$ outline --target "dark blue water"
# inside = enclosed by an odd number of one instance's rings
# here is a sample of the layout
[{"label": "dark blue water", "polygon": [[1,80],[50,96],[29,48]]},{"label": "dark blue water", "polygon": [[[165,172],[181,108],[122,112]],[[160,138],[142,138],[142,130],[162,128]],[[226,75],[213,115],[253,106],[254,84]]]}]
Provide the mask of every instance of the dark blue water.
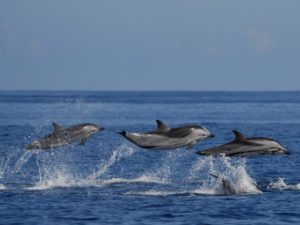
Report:
[{"label": "dark blue water", "polygon": [[[300,96],[300,92],[0,92],[0,224],[170,224],[300,224]],[[86,122],[96,123],[112,130],[147,131],[155,129],[155,119],[161,119],[171,126],[193,123],[197,123],[206,127],[217,136],[213,139],[202,141],[190,150],[182,148],[171,151],[154,151],[140,149],[113,132],[108,130],[96,134],[83,146],[74,144],[53,150],[43,151],[25,151],[24,146],[35,139],[43,136],[52,131],[51,123],[54,121],[66,126]],[[287,156],[264,156],[249,158],[204,157],[194,154],[195,151],[230,141],[233,137],[232,129],[239,129],[248,136],[263,136],[277,139],[293,153]],[[219,181],[209,175],[209,172],[217,173],[231,178],[235,185],[243,194],[235,195],[224,195]]]}]

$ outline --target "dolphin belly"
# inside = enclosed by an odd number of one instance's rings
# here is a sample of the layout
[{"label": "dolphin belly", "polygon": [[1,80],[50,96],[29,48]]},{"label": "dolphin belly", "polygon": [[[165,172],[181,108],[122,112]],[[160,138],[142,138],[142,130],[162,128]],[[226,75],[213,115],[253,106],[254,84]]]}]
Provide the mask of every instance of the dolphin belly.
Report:
[{"label": "dolphin belly", "polygon": [[283,152],[276,148],[264,146],[246,146],[241,145],[239,146],[227,146],[214,148],[201,151],[197,152],[198,154],[205,155],[223,155],[232,157],[233,156],[239,156],[244,157],[260,155],[267,155],[280,154],[284,154]]},{"label": "dolphin belly", "polygon": [[47,149],[50,149],[60,147],[70,143],[70,140],[66,139],[60,139],[42,138],[42,139],[35,141],[27,146],[26,149],[29,150]]}]

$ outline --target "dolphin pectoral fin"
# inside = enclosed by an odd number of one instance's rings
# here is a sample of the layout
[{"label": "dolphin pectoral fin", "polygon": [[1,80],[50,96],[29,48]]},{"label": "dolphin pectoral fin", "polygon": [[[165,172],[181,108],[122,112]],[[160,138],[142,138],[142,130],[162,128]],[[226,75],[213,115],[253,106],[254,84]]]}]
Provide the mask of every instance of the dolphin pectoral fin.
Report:
[{"label": "dolphin pectoral fin", "polygon": [[87,142],[88,138],[87,137],[82,139],[81,140],[80,142],[79,145],[83,145]]},{"label": "dolphin pectoral fin", "polygon": [[157,131],[166,132],[170,129],[167,125],[160,120],[156,120],[157,126]]},{"label": "dolphin pectoral fin", "polygon": [[193,141],[195,142],[192,142],[187,145],[187,149],[191,149],[197,142]]}]

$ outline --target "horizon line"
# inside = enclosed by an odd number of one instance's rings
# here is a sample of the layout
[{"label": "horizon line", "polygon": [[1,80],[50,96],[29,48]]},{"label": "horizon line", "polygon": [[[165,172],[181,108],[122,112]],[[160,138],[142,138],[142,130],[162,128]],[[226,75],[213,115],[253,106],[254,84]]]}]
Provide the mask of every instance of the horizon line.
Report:
[{"label": "horizon line", "polygon": [[151,89],[145,90],[125,90],[127,89],[121,90],[123,89],[117,90],[108,90],[110,89],[103,90],[99,90],[91,89],[93,90],[81,89],[31,89],[13,89],[1,90],[0,88],[0,92],[300,92],[300,88],[299,90],[283,90],[285,89],[279,90],[220,90],[222,89],[216,90],[183,90],[185,89],[179,90],[174,89],[166,90],[168,89],[150,90]]}]

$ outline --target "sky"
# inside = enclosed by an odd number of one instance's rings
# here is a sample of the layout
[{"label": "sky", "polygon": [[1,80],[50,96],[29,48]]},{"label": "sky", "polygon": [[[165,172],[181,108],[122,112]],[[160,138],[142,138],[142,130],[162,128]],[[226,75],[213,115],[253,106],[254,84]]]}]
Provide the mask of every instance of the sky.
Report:
[{"label": "sky", "polygon": [[300,0],[294,0],[255,0],[251,1],[237,0],[218,1],[214,0],[189,0],[185,1],[173,0],[153,0],[149,1],[139,0],[116,1],[108,0],[90,0],[86,1],[70,0],[32,1],[0,0],[0,90],[162,90],[183,90],[187,91],[226,90],[234,91],[251,90],[267,91],[272,90],[300,90]]}]

